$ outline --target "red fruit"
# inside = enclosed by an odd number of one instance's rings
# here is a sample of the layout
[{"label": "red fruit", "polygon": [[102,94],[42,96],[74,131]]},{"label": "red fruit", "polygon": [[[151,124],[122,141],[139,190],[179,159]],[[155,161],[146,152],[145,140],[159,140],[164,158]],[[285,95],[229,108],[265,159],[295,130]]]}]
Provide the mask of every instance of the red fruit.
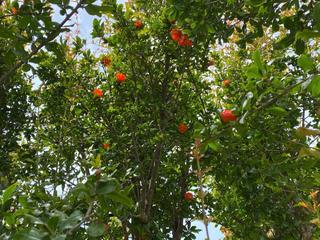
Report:
[{"label": "red fruit", "polygon": [[137,20],[134,22],[134,26],[138,29],[140,29],[143,25],[143,24],[141,20]]},{"label": "red fruit", "polygon": [[229,80],[223,80],[223,85],[224,87],[228,87],[230,85],[231,81]]},{"label": "red fruit", "polygon": [[177,41],[175,42],[179,41],[180,37],[181,39],[182,34],[181,30],[177,29],[172,29],[170,33],[172,40]]},{"label": "red fruit", "polygon": [[111,60],[108,56],[104,56],[101,61],[101,62],[105,67],[109,67],[111,64]]},{"label": "red fruit", "polygon": [[189,201],[193,200],[193,193],[191,192],[186,192],[184,195],[184,199],[187,201]]},{"label": "red fruit", "polygon": [[103,148],[106,150],[108,150],[110,146],[110,144],[108,143],[103,143]]},{"label": "red fruit", "polygon": [[194,43],[190,40],[188,38],[185,42],[185,46],[190,46],[190,48],[193,44]]},{"label": "red fruit", "polygon": [[180,38],[178,42],[178,45],[182,46],[186,46],[186,41],[188,40],[187,35],[185,35],[183,34]]},{"label": "red fruit", "polygon": [[92,92],[95,97],[102,97],[103,95],[103,91],[100,89],[97,88],[92,91],[94,92]]},{"label": "red fruit", "polygon": [[182,35],[178,42],[178,45],[183,46],[192,46],[193,42],[190,40],[189,40],[187,35]]},{"label": "red fruit", "polygon": [[116,73],[116,78],[118,83],[121,83],[125,81],[126,79],[126,75],[122,73]]},{"label": "red fruit", "polygon": [[184,134],[188,129],[187,125],[184,123],[180,123],[178,127],[178,131],[182,134]]},{"label": "red fruit", "polygon": [[97,179],[100,179],[102,171],[101,168],[99,168],[95,170],[95,174]]},{"label": "red fruit", "polygon": [[220,113],[220,117],[223,123],[227,123],[231,121],[235,121],[237,120],[237,116],[234,114],[233,113],[231,110],[224,110]]}]

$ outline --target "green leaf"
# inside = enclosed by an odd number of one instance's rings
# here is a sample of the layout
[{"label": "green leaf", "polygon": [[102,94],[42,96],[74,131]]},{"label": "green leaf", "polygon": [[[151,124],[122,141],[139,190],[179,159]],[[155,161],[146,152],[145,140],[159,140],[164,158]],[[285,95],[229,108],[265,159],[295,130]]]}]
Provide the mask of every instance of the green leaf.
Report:
[{"label": "green leaf", "polygon": [[295,46],[296,52],[298,55],[303,54],[306,48],[305,42],[303,40],[299,39],[295,42]]},{"label": "green leaf", "polygon": [[296,39],[299,40],[299,39],[307,41],[308,40],[314,38],[318,38],[320,37],[320,33],[312,30],[306,29],[302,31],[296,33]]},{"label": "green leaf", "polygon": [[89,235],[89,236],[94,237],[99,237],[103,235],[105,231],[105,229],[104,224],[100,223],[91,223],[88,228],[87,231]]},{"label": "green leaf", "polygon": [[284,108],[276,106],[272,107],[271,107],[267,109],[268,111],[277,115],[286,115],[288,113]]},{"label": "green leaf", "polygon": [[18,232],[14,235],[13,240],[42,240],[46,235],[46,234],[39,231],[35,229],[32,229],[32,230],[28,232],[27,230]]},{"label": "green leaf", "polygon": [[316,24],[320,24],[320,2],[318,2],[315,6],[312,12],[312,16],[314,21],[315,21]]},{"label": "green leaf", "polygon": [[252,79],[260,79],[262,76],[257,65],[255,64],[253,64],[249,66],[246,71],[246,75],[249,80]]},{"label": "green leaf", "polygon": [[112,192],[115,191],[116,187],[117,187],[116,182],[112,181],[107,181],[109,182],[99,182],[98,186],[97,187],[97,193],[100,194],[107,194]]},{"label": "green leaf", "polygon": [[4,204],[9,200],[11,199],[19,184],[17,183],[19,182],[17,182],[13,184],[4,190],[2,197],[2,204]]},{"label": "green leaf", "polygon": [[114,9],[112,5],[101,6],[90,4],[86,7],[85,8],[88,14],[93,15],[101,16],[102,13],[111,13]]},{"label": "green leaf", "polygon": [[314,97],[318,97],[320,94],[320,75],[316,76],[314,76],[310,84],[309,84],[307,88],[311,93]]},{"label": "green leaf", "polygon": [[113,192],[109,194],[108,193],[107,197],[112,200],[120,203],[126,206],[131,207],[133,206],[133,201],[129,197],[124,194],[120,192]]},{"label": "green leaf", "polygon": [[306,55],[301,55],[297,62],[299,67],[300,67],[305,71],[307,71],[313,69],[314,65],[313,61],[310,56]]},{"label": "green leaf", "polygon": [[260,71],[262,75],[265,75],[266,71],[266,69],[261,57],[261,54],[259,50],[258,50],[254,52],[253,55],[253,59],[255,63]]},{"label": "green leaf", "polygon": [[207,145],[208,145],[208,147],[214,151],[218,151],[220,147],[219,143],[215,141],[211,140],[210,140]]},{"label": "green leaf", "polygon": [[54,240],[65,240],[67,236],[65,235],[58,235],[56,236],[55,236],[51,239]]},{"label": "green leaf", "polygon": [[295,39],[295,35],[291,34],[290,34],[286,36],[276,43],[275,46],[278,49],[283,49],[289,46],[293,43],[294,43]]}]

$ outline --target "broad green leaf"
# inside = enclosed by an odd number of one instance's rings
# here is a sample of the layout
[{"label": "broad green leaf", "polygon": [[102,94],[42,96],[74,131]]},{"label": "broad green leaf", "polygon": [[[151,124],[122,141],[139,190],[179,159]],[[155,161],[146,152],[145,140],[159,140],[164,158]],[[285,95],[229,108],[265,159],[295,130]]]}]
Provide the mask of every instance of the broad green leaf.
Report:
[{"label": "broad green leaf", "polygon": [[312,16],[314,21],[315,21],[316,24],[320,24],[320,2],[318,2],[315,6],[312,12]]},{"label": "broad green leaf", "polygon": [[258,50],[254,52],[253,55],[253,59],[255,63],[260,71],[261,74],[264,75],[265,75],[266,71],[266,69],[261,57],[261,54],[259,50]]},{"label": "broad green leaf", "polygon": [[97,193],[100,194],[107,194],[112,192],[115,191],[116,187],[117,187],[116,182],[112,181],[107,181],[109,182],[99,182],[97,188]]},{"label": "broad green leaf", "polygon": [[102,6],[95,5],[91,4],[90,4],[85,7],[85,8],[88,14],[93,15],[101,16],[101,14],[105,13],[109,13],[113,11],[114,9],[112,5]]},{"label": "broad green leaf", "polygon": [[124,194],[120,192],[112,192],[107,195],[108,198],[112,200],[120,203],[126,206],[131,207],[133,206],[133,201],[129,197]]},{"label": "broad green leaf", "polygon": [[260,79],[262,76],[260,71],[259,70],[258,66],[255,64],[253,64],[249,66],[246,71],[246,75],[248,78],[249,79]]},{"label": "broad green leaf", "polygon": [[2,204],[4,204],[9,200],[11,199],[19,184],[18,182],[17,182],[13,184],[4,190],[2,197]]},{"label": "broad green leaf", "polygon": [[271,107],[267,109],[268,111],[278,115],[283,115],[288,113],[284,108],[276,106],[272,107]]},{"label": "broad green leaf", "polygon": [[304,53],[306,48],[306,45],[304,41],[300,39],[298,39],[297,41],[296,39],[295,45],[296,53],[299,55]]},{"label": "broad green leaf", "polygon": [[13,240],[41,240],[48,234],[38,231],[40,230],[32,229],[33,230],[29,231],[26,230],[18,232],[14,235]]},{"label": "broad green leaf", "polygon": [[105,231],[105,227],[104,224],[100,223],[91,223],[88,228],[87,231],[88,235],[92,237],[99,237],[103,235]]},{"label": "broad green leaf", "polygon": [[311,93],[314,97],[318,97],[320,94],[320,75],[313,77],[312,81],[310,83],[307,88]]},{"label": "broad green leaf", "polygon": [[297,40],[301,39],[306,41],[313,38],[318,38],[320,37],[320,33],[319,32],[307,29],[296,33],[296,38]]},{"label": "broad green leaf", "polygon": [[53,240],[65,240],[67,236],[63,234],[64,235],[58,235],[51,238]]},{"label": "broad green leaf", "polygon": [[314,68],[314,63],[311,57],[307,55],[301,55],[299,59],[298,60],[298,66],[300,66],[304,71],[308,71]]},{"label": "broad green leaf", "polygon": [[209,141],[208,143],[208,147],[214,151],[218,151],[220,146],[218,142],[213,141]]}]

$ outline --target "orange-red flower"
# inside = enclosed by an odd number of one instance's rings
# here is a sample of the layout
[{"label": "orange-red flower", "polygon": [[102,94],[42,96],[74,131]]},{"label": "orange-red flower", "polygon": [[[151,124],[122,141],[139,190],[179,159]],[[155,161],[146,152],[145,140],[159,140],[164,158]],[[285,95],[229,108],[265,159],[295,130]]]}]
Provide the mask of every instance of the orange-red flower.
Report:
[{"label": "orange-red flower", "polygon": [[116,73],[116,78],[118,83],[123,83],[126,79],[126,75],[122,73]]},{"label": "orange-red flower", "polygon": [[182,134],[184,134],[188,129],[187,125],[184,123],[180,123],[178,126],[178,131]]},{"label": "orange-red flower", "polygon": [[134,22],[134,26],[138,29],[142,28],[143,24],[141,20],[137,20]]},{"label": "orange-red flower", "polygon": [[104,56],[101,61],[101,62],[105,67],[109,67],[111,64],[111,60],[108,56]]},{"label": "orange-red flower", "polygon": [[103,145],[102,145],[105,150],[108,150],[110,146],[110,144],[108,143],[103,143]]},{"label": "orange-red flower", "polygon": [[231,121],[235,121],[237,120],[237,116],[230,110],[224,110],[220,113],[220,117],[223,123],[227,123]]},{"label": "orange-red flower", "polygon": [[12,14],[16,15],[18,11],[14,6],[11,10]]},{"label": "orange-red flower", "polygon": [[92,92],[95,97],[102,97],[103,95],[103,91],[100,89],[97,88],[92,91],[94,92]]},{"label": "orange-red flower", "polygon": [[186,201],[190,201],[193,200],[193,193],[191,192],[185,192],[184,194],[184,198]]}]

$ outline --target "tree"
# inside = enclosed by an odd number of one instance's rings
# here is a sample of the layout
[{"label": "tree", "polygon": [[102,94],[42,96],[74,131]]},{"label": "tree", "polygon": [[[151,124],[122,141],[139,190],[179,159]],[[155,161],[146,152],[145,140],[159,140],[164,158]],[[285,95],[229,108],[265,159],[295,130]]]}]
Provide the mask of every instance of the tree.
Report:
[{"label": "tree", "polygon": [[[67,1],[30,1],[7,3],[3,5],[0,26],[6,34],[1,37],[1,83],[3,95],[1,124],[2,128],[1,140],[3,161],[1,183],[5,188],[2,193],[2,214],[1,237],[5,239],[137,239],[196,239],[197,228],[191,226],[191,220],[201,219],[206,226],[211,222],[219,223],[228,239],[310,239],[319,237],[319,183],[318,114],[319,80],[318,71],[319,3],[292,1],[173,1],[132,1],[124,6],[113,1],[103,1],[100,6],[92,1],[80,1],[75,5]],[[66,22],[81,8],[98,17],[93,23],[92,36],[102,42],[109,53],[96,56],[85,47],[85,41],[76,36],[71,42],[55,39],[64,31],[71,31]],[[61,23],[52,22],[53,3],[59,6],[61,15],[65,16]],[[31,89],[31,79],[42,83],[37,90]],[[104,22],[102,16],[107,16],[109,22]]]}]

